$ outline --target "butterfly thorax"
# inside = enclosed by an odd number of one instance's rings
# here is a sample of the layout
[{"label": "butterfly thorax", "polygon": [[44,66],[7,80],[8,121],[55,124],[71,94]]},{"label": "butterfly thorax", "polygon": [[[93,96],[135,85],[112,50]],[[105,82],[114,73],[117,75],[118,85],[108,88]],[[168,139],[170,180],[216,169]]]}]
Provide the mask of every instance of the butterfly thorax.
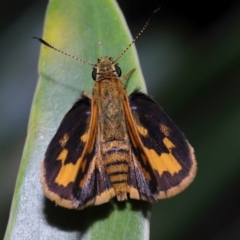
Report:
[{"label": "butterfly thorax", "polygon": [[112,71],[105,71],[98,75],[102,80],[97,79],[93,91],[93,96],[96,101],[98,112],[98,117],[97,121],[98,127],[97,140],[98,152],[99,152],[108,175],[110,182],[114,189],[117,199],[121,201],[127,199],[127,181],[129,164],[130,154],[129,136],[128,136],[123,105],[124,98],[126,91],[120,78]]}]

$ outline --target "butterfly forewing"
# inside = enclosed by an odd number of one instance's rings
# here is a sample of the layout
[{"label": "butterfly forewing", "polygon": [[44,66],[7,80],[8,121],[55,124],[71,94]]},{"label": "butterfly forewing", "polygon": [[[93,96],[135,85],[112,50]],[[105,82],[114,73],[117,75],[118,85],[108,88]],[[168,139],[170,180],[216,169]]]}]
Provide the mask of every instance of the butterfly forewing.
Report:
[{"label": "butterfly forewing", "polygon": [[[140,142],[136,148],[135,153],[141,167],[137,168],[135,172],[137,179],[144,179],[153,195],[148,197],[150,201],[154,195],[154,198],[157,191],[158,195],[158,198],[163,198],[170,197],[180,192],[192,182],[195,176],[196,170],[196,163],[193,149],[188,142],[185,136],[167,115],[160,106],[147,95],[136,91],[129,96],[129,102],[134,122],[133,126],[129,120],[127,125],[136,132],[136,135],[132,134],[131,135],[132,142],[138,142],[134,139],[137,134],[140,139]],[[141,183],[139,182],[135,189],[139,189],[139,194],[145,196],[145,192],[141,192]]]}]

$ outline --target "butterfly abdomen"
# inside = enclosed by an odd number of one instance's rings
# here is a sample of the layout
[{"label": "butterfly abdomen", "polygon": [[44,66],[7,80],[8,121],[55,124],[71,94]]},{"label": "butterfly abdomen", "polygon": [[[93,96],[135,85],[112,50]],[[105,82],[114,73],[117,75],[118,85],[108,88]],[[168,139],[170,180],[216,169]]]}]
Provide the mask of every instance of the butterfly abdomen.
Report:
[{"label": "butterfly abdomen", "polygon": [[[119,201],[122,201],[127,199],[127,184],[129,165],[129,149],[126,149],[126,147],[123,141],[112,141],[111,143],[104,146],[105,150],[103,156],[103,163],[105,167],[110,182],[115,192],[116,196]],[[115,147],[112,147],[114,143]]]}]

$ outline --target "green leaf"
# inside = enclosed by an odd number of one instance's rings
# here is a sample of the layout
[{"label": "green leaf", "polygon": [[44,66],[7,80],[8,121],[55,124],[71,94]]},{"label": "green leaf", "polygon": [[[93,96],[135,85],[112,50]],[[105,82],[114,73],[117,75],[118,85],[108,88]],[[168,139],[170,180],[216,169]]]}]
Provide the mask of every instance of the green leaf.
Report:
[{"label": "green leaf", "polygon": [[[44,46],[41,51],[39,66],[39,82],[36,90],[29,123],[27,138],[14,194],[8,227],[4,239],[99,239],[99,235],[103,239],[149,239],[149,219],[150,215],[149,204],[138,201],[132,201],[120,204],[113,202],[81,211],[70,210],[55,206],[52,202],[45,199],[40,185],[40,171],[44,153],[51,138],[54,134],[61,120],[67,111],[83,91],[91,92],[94,83],[91,77],[91,67],[63,55]],[[110,56],[116,59],[131,42],[131,37],[125,21],[116,3],[110,0],[95,1],[73,0],[69,1],[61,0],[51,0],[48,7],[44,29],[44,39],[54,46],[75,56],[95,64],[98,57]],[[134,68],[136,69],[126,86],[129,93],[137,87],[145,91],[145,86],[134,46],[118,61],[124,75]]]}]

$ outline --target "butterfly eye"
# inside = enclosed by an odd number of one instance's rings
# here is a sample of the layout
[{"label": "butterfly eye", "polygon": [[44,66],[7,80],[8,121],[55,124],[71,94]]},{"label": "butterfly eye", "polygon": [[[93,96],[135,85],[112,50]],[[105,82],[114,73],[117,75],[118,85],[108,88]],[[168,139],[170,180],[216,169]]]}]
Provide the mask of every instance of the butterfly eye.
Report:
[{"label": "butterfly eye", "polygon": [[92,72],[92,77],[94,81],[96,80],[97,72],[98,71],[94,68]]},{"label": "butterfly eye", "polygon": [[116,64],[115,68],[116,72],[119,77],[121,77],[121,71],[120,66],[119,68]]}]

